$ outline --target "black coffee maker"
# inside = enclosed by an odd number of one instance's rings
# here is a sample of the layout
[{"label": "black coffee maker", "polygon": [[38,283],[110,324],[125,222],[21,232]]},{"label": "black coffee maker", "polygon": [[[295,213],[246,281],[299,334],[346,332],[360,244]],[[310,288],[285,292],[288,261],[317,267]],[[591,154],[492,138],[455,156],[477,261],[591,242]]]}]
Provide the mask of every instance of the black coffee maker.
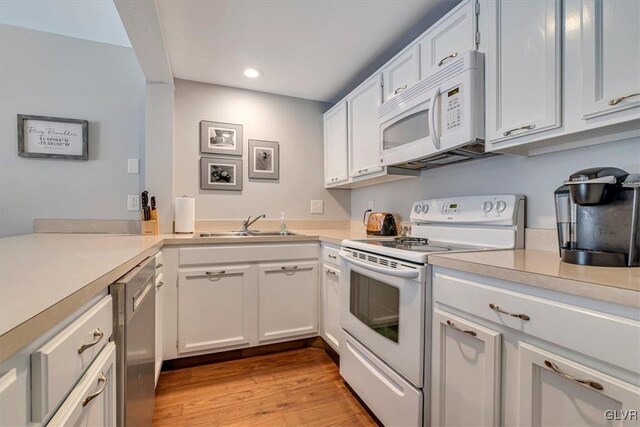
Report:
[{"label": "black coffee maker", "polygon": [[571,175],[568,181],[554,192],[560,254],[562,261],[575,264],[596,266],[625,267],[640,266],[640,232],[638,227],[640,212],[640,175],[629,175],[626,171],[611,167],[601,167],[582,170]]}]

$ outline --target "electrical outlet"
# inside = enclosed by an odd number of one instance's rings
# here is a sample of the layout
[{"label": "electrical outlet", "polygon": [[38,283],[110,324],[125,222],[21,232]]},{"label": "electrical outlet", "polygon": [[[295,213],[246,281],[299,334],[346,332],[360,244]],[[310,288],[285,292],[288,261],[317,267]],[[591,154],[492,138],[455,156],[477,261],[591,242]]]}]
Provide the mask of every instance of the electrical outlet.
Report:
[{"label": "electrical outlet", "polygon": [[130,211],[136,211],[140,210],[140,196],[138,195],[128,195],[127,198],[127,210]]},{"label": "electrical outlet", "polygon": [[373,211],[374,207],[374,201],[369,201],[368,204],[368,209],[372,211]]},{"label": "electrical outlet", "polygon": [[139,159],[135,158],[129,158],[127,164],[127,170],[129,174],[139,174]]},{"label": "electrical outlet", "polygon": [[321,200],[311,200],[311,213],[314,214],[323,214],[324,210],[324,202]]}]

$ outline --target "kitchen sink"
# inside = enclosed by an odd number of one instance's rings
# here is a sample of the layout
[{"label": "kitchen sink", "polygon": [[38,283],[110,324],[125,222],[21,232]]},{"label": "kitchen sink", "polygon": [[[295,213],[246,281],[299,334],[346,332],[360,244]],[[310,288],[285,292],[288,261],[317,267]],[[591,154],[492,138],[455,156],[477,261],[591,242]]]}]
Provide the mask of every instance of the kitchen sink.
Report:
[{"label": "kitchen sink", "polygon": [[268,236],[266,237],[275,236],[295,236],[300,234],[291,232],[281,233],[277,231],[251,231],[247,232],[243,231],[232,231],[228,232],[215,232],[199,233],[198,237],[204,238],[211,237],[247,237]]}]

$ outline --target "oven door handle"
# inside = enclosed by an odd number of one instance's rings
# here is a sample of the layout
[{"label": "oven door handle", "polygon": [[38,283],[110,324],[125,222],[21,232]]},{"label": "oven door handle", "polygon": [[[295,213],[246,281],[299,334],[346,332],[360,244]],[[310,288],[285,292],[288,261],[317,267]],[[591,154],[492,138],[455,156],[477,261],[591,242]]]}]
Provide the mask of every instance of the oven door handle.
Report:
[{"label": "oven door handle", "polygon": [[339,254],[341,258],[349,263],[356,265],[369,270],[383,274],[389,275],[402,278],[413,279],[418,277],[420,273],[418,270],[398,270],[390,268],[387,268],[364,262],[348,256],[346,253],[341,251]]}]

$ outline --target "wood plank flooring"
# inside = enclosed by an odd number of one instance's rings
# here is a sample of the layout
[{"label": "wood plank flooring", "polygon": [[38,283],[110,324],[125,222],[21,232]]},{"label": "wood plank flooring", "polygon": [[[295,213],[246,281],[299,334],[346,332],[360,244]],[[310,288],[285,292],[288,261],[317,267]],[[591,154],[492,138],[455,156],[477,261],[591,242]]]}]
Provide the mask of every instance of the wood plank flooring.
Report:
[{"label": "wood plank flooring", "polygon": [[305,348],[297,350],[165,372],[161,373],[156,391],[154,426],[319,426],[377,426],[374,421],[346,387],[336,366],[321,348]]}]

